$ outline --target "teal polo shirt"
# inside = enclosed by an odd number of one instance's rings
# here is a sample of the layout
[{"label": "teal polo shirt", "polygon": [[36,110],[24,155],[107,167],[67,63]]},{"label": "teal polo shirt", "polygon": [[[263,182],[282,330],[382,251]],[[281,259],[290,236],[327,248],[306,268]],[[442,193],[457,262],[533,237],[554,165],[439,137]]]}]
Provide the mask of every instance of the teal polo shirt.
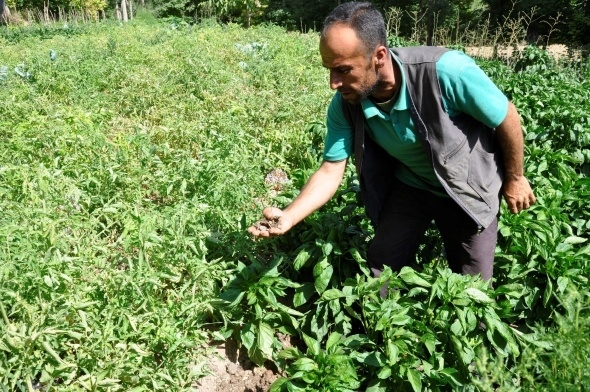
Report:
[{"label": "teal polo shirt", "polygon": [[[362,100],[361,104],[365,117],[368,136],[376,142],[400,162],[395,169],[395,176],[408,185],[431,191],[440,195],[447,195],[435,174],[427,154],[417,133],[410,112],[410,98],[405,75],[402,75],[400,94],[389,113],[385,112],[369,99]],[[496,128],[507,115],[508,101],[506,97],[469,56],[459,51],[450,51],[443,54],[436,65],[445,110],[451,117],[465,112],[489,127]],[[327,114],[327,133],[323,157],[326,161],[337,161],[348,158],[353,152],[354,142],[354,131],[343,116],[340,93],[336,93],[329,106]],[[393,55],[396,62],[401,66],[398,59]]]}]

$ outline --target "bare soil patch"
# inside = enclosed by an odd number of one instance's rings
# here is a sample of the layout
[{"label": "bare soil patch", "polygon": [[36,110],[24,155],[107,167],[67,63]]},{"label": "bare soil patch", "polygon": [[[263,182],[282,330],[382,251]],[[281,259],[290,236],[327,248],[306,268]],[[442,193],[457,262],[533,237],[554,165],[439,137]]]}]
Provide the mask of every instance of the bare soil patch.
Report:
[{"label": "bare soil patch", "polygon": [[[478,47],[466,47],[465,50],[468,55],[473,56],[487,58],[493,57],[494,51],[493,46],[480,46]],[[556,44],[547,46],[547,52],[553,57],[558,59],[561,58],[567,58],[570,54],[569,48],[565,45],[561,44]],[[497,51],[499,57],[511,58],[514,54],[514,47],[499,47]],[[525,49],[526,45],[518,45],[518,51],[522,52]],[[574,57],[579,55],[579,51],[575,50],[573,52]]]},{"label": "bare soil patch", "polygon": [[281,376],[277,369],[256,366],[248,357],[247,352],[244,347],[239,348],[238,343],[232,340],[229,340],[215,348],[215,353],[208,360],[208,369],[212,373],[197,381],[193,388],[200,392],[265,392],[269,390],[270,386],[275,380]]},{"label": "bare soil patch", "polygon": [[[285,372],[279,371],[271,361],[267,361],[267,366],[258,366],[249,359],[246,348],[241,346],[234,340],[230,339],[223,343],[213,347],[214,351],[207,361],[207,366],[210,374],[196,382],[193,386],[197,392],[267,392],[274,381],[280,377],[285,376]],[[296,346],[303,350],[303,343],[295,337],[276,332],[276,336],[283,348],[287,348]]]}]

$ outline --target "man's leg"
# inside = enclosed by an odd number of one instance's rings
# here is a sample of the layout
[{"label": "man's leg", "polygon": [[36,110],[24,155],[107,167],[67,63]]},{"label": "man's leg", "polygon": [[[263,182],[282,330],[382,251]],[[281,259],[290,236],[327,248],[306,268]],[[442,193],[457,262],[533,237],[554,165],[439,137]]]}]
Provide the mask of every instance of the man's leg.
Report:
[{"label": "man's leg", "polygon": [[491,281],[492,276],[498,225],[497,218],[486,228],[481,230],[475,222],[452,200],[448,199],[436,211],[435,221],[443,239],[449,267],[455,272],[471,275],[481,274],[482,279]]},{"label": "man's leg", "polygon": [[415,261],[416,254],[425,232],[433,218],[430,208],[430,192],[414,188],[397,181],[396,182],[390,195],[383,208],[378,226],[375,231],[375,235],[368,250],[367,258],[372,271],[375,276],[379,276],[385,265],[389,266],[393,271],[397,271]]}]

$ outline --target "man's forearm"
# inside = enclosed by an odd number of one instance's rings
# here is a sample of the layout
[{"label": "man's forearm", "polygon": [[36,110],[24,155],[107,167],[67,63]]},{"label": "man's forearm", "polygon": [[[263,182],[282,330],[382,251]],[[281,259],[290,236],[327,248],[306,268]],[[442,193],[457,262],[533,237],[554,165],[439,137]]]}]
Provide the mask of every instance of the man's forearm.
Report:
[{"label": "man's forearm", "polygon": [[291,204],[284,209],[284,213],[289,215],[295,225],[328,202],[340,186],[346,166],[346,160],[337,162],[330,162],[324,161],[320,167],[309,179],[299,195],[295,198]]},{"label": "man's forearm", "polygon": [[503,157],[504,169],[503,195],[507,203],[508,209],[513,213],[517,213],[522,210],[527,209],[536,202],[536,198],[528,181],[524,175],[524,139],[519,116],[513,104],[509,102],[508,112],[505,119],[496,129]]},{"label": "man's forearm", "polygon": [[506,180],[516,180],[524,175],[523,163],[524,159],[524,142],[520,119],[515,106],[509,101],[508,111],[504,120],[496,129],[500,145],[502,152],[504,168],[504,172]]}]

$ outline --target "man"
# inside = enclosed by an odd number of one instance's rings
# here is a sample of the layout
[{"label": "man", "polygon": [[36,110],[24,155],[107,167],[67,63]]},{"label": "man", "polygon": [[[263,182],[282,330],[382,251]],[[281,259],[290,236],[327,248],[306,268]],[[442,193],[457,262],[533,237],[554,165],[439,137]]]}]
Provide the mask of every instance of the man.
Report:
[{"label": "man", "polygon": [[502,192],[511,213],[517,213],[535,203],[535,196],[523,172],[523,139],[520,120],[515,108],[475,63],[472,59],[460,52],[431,47],[388,49],[383,17],[370,3],[353,2],[340,5],[326,18],[320,40],[320,52],[323,65],[330,72],[330,87],[337,91],[328,109],[324,161],[308,181],[297,198],[284,210],[268,207],[263,210],[264,217],[279,223],[263,231],[258,224],[247,229],[253,236],[267,237],[283,234],[329,200],[341,184],[348,156],[354,155],[361,186],[361,195],[369,217],[375,226],[375,236],[366,255],[374,274],[378,277],[386,264],[396,271],[412,262],[428,225],[434,220],[442,236],[450,268],[455,272],[481,276],[485,281],[492,278],[494,253],[497,237],[497,217]]}]

